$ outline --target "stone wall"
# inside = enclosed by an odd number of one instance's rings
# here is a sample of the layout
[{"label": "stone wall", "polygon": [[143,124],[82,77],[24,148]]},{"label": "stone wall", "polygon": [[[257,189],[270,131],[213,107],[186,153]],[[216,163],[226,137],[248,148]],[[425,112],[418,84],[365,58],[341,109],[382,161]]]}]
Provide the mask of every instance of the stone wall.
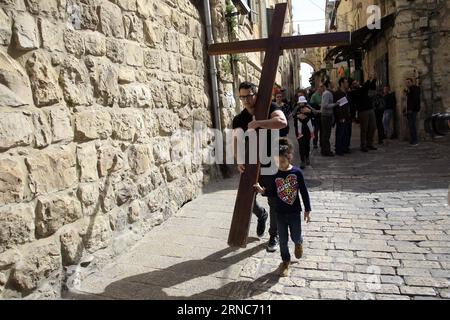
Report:
[{"label": "stone wall", "polygon": [[[175,131],[192,129],[196,120],[211,126],[206,69],[205,37],[200,14],[190,0],[0,0],[0,298],[23,297],[58,297],[69,266],[94,259],[92,263],[99,263],[123,251],[154,226],[161,223],[199,193],[204,182],[215,173],[215,169],[180,159],[193,159],[190,135],[174,135]],[[205,138],[200,144],[205,151],[208,143]]]}]

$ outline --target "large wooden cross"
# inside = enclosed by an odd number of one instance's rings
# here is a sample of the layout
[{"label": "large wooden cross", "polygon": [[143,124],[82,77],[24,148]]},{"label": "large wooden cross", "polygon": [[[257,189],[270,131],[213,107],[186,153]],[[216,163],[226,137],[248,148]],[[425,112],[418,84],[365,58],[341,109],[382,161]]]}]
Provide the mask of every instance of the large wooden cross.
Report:
[{"label": "large wooden cross", "polygon": [[[216,55],[231,54],[251,52],[266,51],[258,90],[258,94],[255,109],[255,114],[256,120],[263,120],[268,119],[272,95],[272,90],[276,75],[281,50],[288,49],[316,47],[343,45],[350,44],[351,36],[350,32],[345,32],[299,36],[282,37],[282,33],[284,28],[287,5],[286,3],[276,4],[269,37],[266,39],[262,39],[214,44],[209,45],[208,50],[208,55]],[[246,164],[245,172],[241,176],[228,242],[229,246],[236,247],[246,247],[255,195],[254,184],[259,180],[260,164],[258,160],[258,164]]]}]

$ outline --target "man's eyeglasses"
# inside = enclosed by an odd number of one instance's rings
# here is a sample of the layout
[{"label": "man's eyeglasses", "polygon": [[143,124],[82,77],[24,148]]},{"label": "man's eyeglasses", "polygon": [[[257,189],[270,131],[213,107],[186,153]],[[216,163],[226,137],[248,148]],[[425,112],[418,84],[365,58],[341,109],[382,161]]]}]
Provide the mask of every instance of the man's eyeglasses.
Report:
[{"label": "man's eyeglasses", "polygon": [[255,96],[255,94],[252,94],[244,96],[239,96],[240,101],[241,100],[245,100],[250,99],[254,96]]}]

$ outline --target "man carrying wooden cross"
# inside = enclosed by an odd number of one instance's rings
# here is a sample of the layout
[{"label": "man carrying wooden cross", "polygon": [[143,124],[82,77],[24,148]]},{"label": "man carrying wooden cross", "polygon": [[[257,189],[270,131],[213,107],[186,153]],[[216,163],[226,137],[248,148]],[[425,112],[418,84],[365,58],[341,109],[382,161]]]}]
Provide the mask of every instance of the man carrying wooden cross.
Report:
[{"label": "man carrying wooden cross", "polygon": [[[272,96],[272,90],[276,75],[280,54],[282,50],[323,46],[344,45],[350,44],[351,37],[349,32],[340,32],[329,34],[317,34],[313,35],[284,37],[282,36],[287,7],[287,3],[280,3],[275,6],[275,11],[272,18],[272,22],[268,39],[263,39],[249,40],[226,43],[210,44],[208,47],[208,54],[212,55],[231,54],[250,52],[265,51],[265,54],[259,87],[258,96],[255,103],[254,112],[255,120],[270,121],[271,117],[269,108]],[[244,172],[241,176],[228,242],[229,246],[240,247],[246,247],[250,223],[251,213],[254,202],[254,185],[258,180],[260,164],[247,164]]]},{"label": "man carrying wooden cross", "polygon": [[[257,98],[257,88],[255,84],[248,82],[242,82],[239,87],[239,97],[245,109],[233,119],[233,128],[235,132],[234,136],[237,138],[236,130],[239,128],[245,131],[252,129],[269,129],[267,133],[267,155],[270,156],[272,151],[271,148],[272,130],[277,130],[287,127],[288,122],[282,110],[273,102],[270,107],[268,120],[255,120],[255,110]],[[268,201],[270,209],[270,224],[269,233],[270,237],[267,247],[267,252],[275,252],[278,242],[277,222],[275,209],[276,199],[272,197],[268,197]],[[257,236],[262,237],[265,231],[268,214],[266,210],[258,203],[255,196],[253,206],[253,212],[258,219],[257,230]],[[260,184],[265,187],[269,185],[265,175],[260,175]],[[241,173],[245,172],[245,164],[238,164],[238,168]],[[270,166],[270,164],[263,164],[262,167]]]}]

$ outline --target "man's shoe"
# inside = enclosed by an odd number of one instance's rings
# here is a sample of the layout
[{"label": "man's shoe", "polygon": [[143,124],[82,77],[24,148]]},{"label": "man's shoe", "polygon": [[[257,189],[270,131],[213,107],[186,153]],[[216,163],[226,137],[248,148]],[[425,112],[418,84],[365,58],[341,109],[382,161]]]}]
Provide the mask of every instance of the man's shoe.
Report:
[{"label": "man's shoe", "polygon": [[278,240],[276,236],[271,236],[267,245],[267,249],[266,247],[267,252],[275,252],[277,250]]},{"label": "man's shoe", "polygon": [[278,273],[280,277],[288,277],[289,275],[289,266],[290,262],[282,262],[279,266],[277,270]]},{"label": "man's shoe", "polygon": [[314,145],[314,149],[318,149],[318,145]]},{"label": "man's shoe", "polygon": [[412,143],[411,146],[415,146],[413,147],[420,145],[417,143]]},{"label": "man's shoe", "polygon": [[361,147],[361,151],[364,152],[368,152],[369,151],[368,148],[364,147]]},{"label": "man's shoe", "polygon": [[305,162],[302,161],[300,167],[302,170],[305,169],[306,165]]},{"label": "man's shoe", "polygon": [[344,156],[344,153],[342,152],[336,152],[336,155],[340,156]]},{"label": "man's shoe", "polygon": [[266,222],[268,217],[267,211],[264,216],[262,218],[258,219],[257,228],[257,235],[258,237],[262,237],[264,234],[266,226]]},{"label": "man's shoe", "polygon": [[306,165],[309,166],[311,165],[310,159],[308,157],[306,160]]},{"label": "man's shoe", "polygon": [[349,150],[345,150],[344,153],[349,154],[351,154],[351,150],[347,149]]},{"label": "man's shoe", "polygon": [[378,150],[376,147],[372,146],[371,146],[366,147],[370,150]]},{"label": "man's shoe", "polygon": [[299,259],[302,257],[303,253],[303,245],[301,244],[297,244],[295,245],[295,249],[294,253],[296,258]]}]

